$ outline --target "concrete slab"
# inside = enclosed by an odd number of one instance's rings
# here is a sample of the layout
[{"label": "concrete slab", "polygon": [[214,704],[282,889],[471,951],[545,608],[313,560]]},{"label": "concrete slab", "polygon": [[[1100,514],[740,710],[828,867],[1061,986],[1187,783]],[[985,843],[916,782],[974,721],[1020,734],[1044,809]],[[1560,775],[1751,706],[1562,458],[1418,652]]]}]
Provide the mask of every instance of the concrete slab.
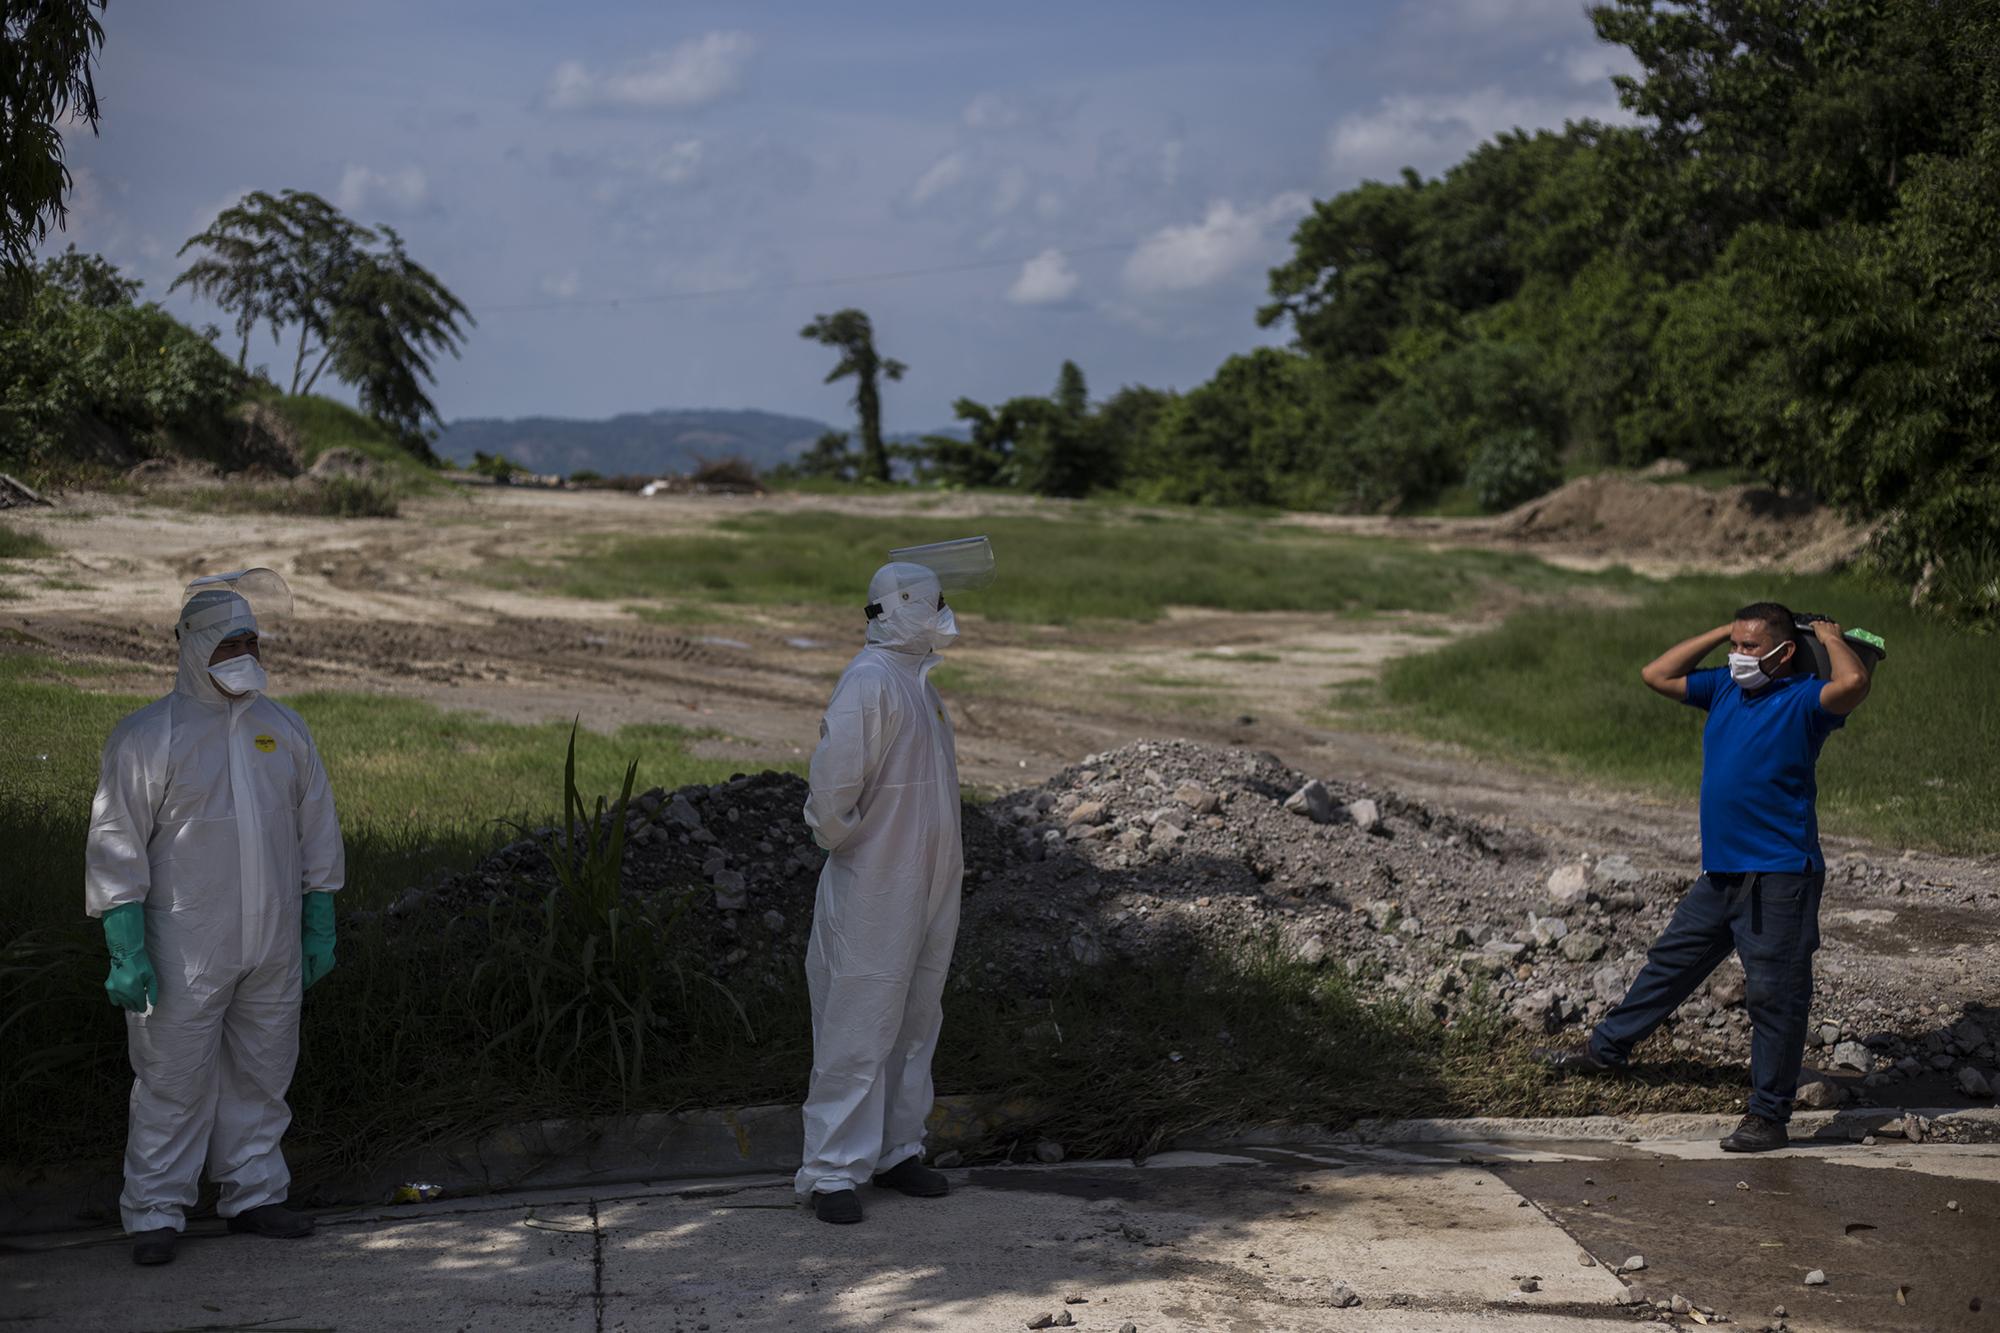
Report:
[{"label": "concrete slab", "polygon": [[[1658,1152],[1500,1166],[1500,1176],[1573,1234],[1601,1262],[1615,1264],[1641,1254],[1647,1266],[1631,1280],[1655,1300],[1680,1294],[1754,1328],[1782,1304],[1797,1329],[1861,1331],[1991,1329],[2000,1310],[2000,1191],[1989,1157],[1948,1145],[1813,1149],[1747,1156],[1690,1154],[1688,1144],[1659,1144]],[[1827,1276],[1825,1285],[1805,1286],[1804,1277],[1816,1268]]]},{"label": "concrete slab", "polygon": [[38,1330],[187,1330],[213,1328],[342,1329],[429,1333],[439,1330],[595,1330],[595,1239],[588,1209],[539,1211],[517,1205],[469,1214],[437,1210],[404,1220],[324,1218],[316,1235],[296,1242],[228,1235],[216,1221],[190,1228],[172,1265],[141,1270],[130,1263],[127,1239],[114,1233],[49,1248],[14,1247],[0,1261],[0,1322]]},{"label": "concrete slab", "polygon": [[[919,1201],[868,1190],[868,1221],[859,1227],[828,1228],[797,1207],[783,1182],[722,1199],[637,1200],[600,1207],[605,1243],[606,1327],[757,1329],[920,1329],[1023,1328],[1036,1314],[1069,1312],[1079,1328],[1112,1332],[1129,1320],[1142,1329],[1460,1329],[1498,1320],[1515,1329],[1594,1328],[1623,1286],[1602,1269],[1581,1267],[1574,1242],[1487,1172],[1449,1164],[1394,1165],[1355,1158],[1331,1170],[1319,1162],[1188,1155],[1147,1164],[1105,1163],[956,1172],[952,1198]],[[1337,1308],[1331,1303],[1342,1282],[1364,1299],[1362,1308]],[[1537,1293],[1518,1290],[1529,1275],[1540,1281]]]}]

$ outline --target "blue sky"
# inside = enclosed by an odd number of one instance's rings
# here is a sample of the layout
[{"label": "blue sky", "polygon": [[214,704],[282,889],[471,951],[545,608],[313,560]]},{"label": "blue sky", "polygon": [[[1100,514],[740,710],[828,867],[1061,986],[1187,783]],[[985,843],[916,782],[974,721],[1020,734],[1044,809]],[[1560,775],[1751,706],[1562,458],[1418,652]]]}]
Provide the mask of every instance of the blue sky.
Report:
[{"label": "blue sky", "polygon": [[[1352,0],[1344,3],[680,4],[345,0],[318,6],[251,0],[124,1],[110,7],[100,72],[101,134],[70,136],[77,185],[66,242],[100,252],[146,281],[148,294],[195,323],[228,320],[179,293],[166,298],[180,244],[248,189],[312,189],[366,222],[389,222],[479,317],[461,360],[442,363],[435,398],[447,416],[598,415],[663,407],[754,407],[846,421],[846,387],[821,384],[830,354],[795,335],[814,314],[856,304],[873,316],[881,349],[911,365],[885,404],[890,429],[928,429],[949,421],[952,400],[1048,391],[1065,356],[1079,361],[1099,397],[1128,382],[1187,388],[1232,353],[1284,335],[1254,326],[1266,278],[1309,202],[1409,164],[1431,174],[1501,129],[1620,117],[1608,74],[1627,64],[1595,41],[1581,0]],[[251,357],[288,367],[288,355],[260,338]]]}]

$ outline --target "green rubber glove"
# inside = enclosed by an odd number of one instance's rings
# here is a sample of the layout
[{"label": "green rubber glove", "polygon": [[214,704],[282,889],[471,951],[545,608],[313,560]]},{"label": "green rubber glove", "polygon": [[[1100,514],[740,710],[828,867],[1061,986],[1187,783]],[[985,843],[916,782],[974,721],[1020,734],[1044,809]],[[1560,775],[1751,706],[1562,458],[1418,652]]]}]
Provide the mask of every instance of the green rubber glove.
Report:
[{"label": "green rubber glove", "polygon": [[156,1002],[158,991],[156,974],[146,949],[144,908],[142,903],[128,901],[103,913],[101,921],[112,963],[105,987],[112,1002],[129,1011],[144,1012]]},{"label": "green rubber glove", "polygon": [[309,988],[333,969],[335,962],[335,930],[334,895],[329,892],[311,892],[304,895],[302,914],[302,954],[303,988]]}]

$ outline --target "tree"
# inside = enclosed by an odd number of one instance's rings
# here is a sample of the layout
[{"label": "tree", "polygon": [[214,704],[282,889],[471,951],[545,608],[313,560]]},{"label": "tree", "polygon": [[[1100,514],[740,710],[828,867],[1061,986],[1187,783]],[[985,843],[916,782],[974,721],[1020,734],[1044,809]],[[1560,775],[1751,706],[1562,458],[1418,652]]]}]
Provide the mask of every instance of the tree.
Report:
[{"label": "tree", "polygon": [[850,438],[847,432],[829,430],[821,435],[807,453],[789,470],[800,477],[846,481],[856,480],[858,459],[849,446]]},{"label": "tree", "polygon": [[361,254],[342,283],[326,341],[335,374],[356,388],[361,407],[398,435],[408,450],[430,460],[428,423],[443,424],[424,386],[435,381],[430,362],[436,353],[447,350],[456,358],[464,333],[459,321],[472,322],[465,306],[428,271],[408,258],[398,233],[384,226],[385,254]]},{"label": "tree", "polygon": [[289,392],[309,393],[327,368],[356,389],[362,407],[420,457],[430,458],[428,423],[441,423],[425,386],[433,382],[432,361],[441,350],[456,355],[472,320],[464,305],[428,270],[411,260],[394,229],[359,226],[318,195],[289,189],[275,195],[257,191],[229,209],[180,249],[203,251],[171,287],[187,287],[233,314],[239,342],[239,367],[246,366],[249,336],[262,323],[277,342],[295,325],[297,338]]},{"label": "tree", "polygon": [[98,15],[104,11],[106,0],[6,0],[0,11],[0,261],[17,279],[29,268],[33,248],[67,220],[65,195],[73,186],[59,125],[83,121],[96,133],[99,111],[91,68],[94,53],[102,48],[105,36]]},{"label": "tree", "polygon": [[850,308],[817,317],[800,332],[801,337],[840,350],[841,359],[823,382],[830,384],[852,375],[857,383],[852,403],[857,412],[861,438],[861,477],[881,482],[890,481],[889,456],[882,438],[879,379],[900,381],[908,367],[897,359],[880,357],[874,345],[871,321],[863,311]]},{"label": "tree", "polygon": [[143,286],[142,281],[125,277],[116,267],[98,255],[78,251],[73,243],[61,255],[44,261],[41,267],[42,281],[71,300],[93,309],[108,310],[132,304]]},{"label": "tree", "polygon": [[[328,341],[345,282],[353,275],[368,245],[378,240],[377,233],[346,218],[337,208],[315,194],[288,189],[275,196],[258,190],[220,214],[207,229],[185,242],[178,255],[199,247],[207,251],[173,281],[170,291],[184,286],[236,316],[235,328],[240,340],[239,367],[246,367],[249,335],[259,323],[269,323],[274,341],[281,341],[286,326],[297,325],[298,340],[289,392],[308,392],[334,352]],[[309,376],[305,373],[305,359],[315,352],[320,358]]]}]

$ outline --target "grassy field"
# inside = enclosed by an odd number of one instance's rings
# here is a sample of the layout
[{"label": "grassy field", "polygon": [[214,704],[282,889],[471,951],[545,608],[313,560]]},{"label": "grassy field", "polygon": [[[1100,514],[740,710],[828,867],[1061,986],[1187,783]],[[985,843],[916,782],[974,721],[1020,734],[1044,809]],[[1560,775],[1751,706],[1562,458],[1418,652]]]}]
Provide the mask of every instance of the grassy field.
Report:
[{"label": "grassy field", "polygon": [[1467,609],[1503,585],[1517,596],[1545,596],[1585,586],[1616,591],[1637,581],[1623,572],[1584,574],[1562,570],[1529,556],[1355,539],[1233,516],[1177,515],[1170,519],[1148,511],[1083,505],[1061,520],[1023,517],[895,521],[841,514],[753,514],[723,522],[714,534],[608,538],[587,543],[563,560],[542,564],[516,562],[495,574],[505,585],[606,600],[685,597],[691,590],[723,604],[836,605],[853,603],[890,548],[979,533],[991,536],[1000,572],[991,588],[959,594],[960,605],[996,620],[1049,624],[1112,619],[1150,621],[1176,606],[1262,611],[1369,612]]},{"label": "grassy field", "polygon": [[1797,610],[1815,610],[1884,635],[1890,647],[1870,699],[1826,745],[1819,768],[1822,829],[1885,843],[1975,854],[2000,852],[2000,828],[1992,819],[1994,792],[2000,785],[2000,673],[1993,664],[1996,641],[1950,630],[1908,608],[1901,593],[1847,575],[1773,578],[1686,577],[1645,587],[1634,606],[1623,609],[1539,607],[1512,614],[1501,627],[1389,665],[1380,689],[1350,688],[1337,703],[1382,721],[1517,764],[1691,798],[1700,778],[1702,715],[1651,693],[1638,681],[1639,668],[1677,641],[1723,623],[1740,604],[1775,595]]}]

